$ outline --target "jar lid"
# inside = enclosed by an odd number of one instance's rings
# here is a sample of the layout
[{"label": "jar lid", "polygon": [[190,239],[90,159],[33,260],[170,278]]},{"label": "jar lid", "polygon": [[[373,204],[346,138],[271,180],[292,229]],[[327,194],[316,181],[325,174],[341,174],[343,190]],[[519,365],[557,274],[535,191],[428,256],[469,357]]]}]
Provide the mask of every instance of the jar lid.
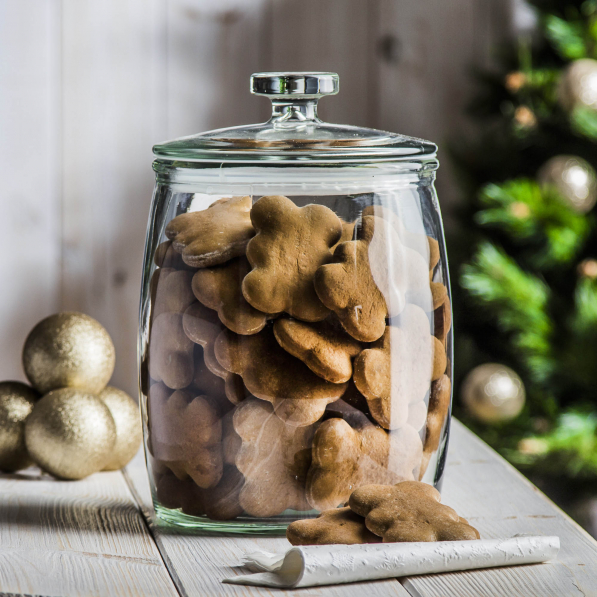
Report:
[{"label": "jar lid", "polygon": [[266,123],[240,126],[215,130],[158,144],[153,147],[154,154],[161,160],[194,161],[231,161],[249,162],[272,161],[284,162],[293,161],[354,163],[385,161],[432,161],[435,157],[437,146],[429,141],[374,129],[325,123],[317,117],[317,103],[321,97],[339,93],[339,76],[335,73],[322,73],[290,72],[286,73],[256,73],[251,76],[251,93],[269,97],[272,102],[272,116]]}]

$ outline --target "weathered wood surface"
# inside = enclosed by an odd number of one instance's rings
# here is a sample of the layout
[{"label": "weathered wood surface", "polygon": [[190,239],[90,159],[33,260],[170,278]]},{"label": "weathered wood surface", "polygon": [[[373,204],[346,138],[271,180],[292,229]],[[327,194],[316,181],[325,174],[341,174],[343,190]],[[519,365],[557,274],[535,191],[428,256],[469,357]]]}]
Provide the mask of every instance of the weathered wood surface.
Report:
[{"label": "weathered wood surface", "polygon": [[78,596],[163,596],[178,595],[160,554],[121,472],[100,473],[78,482],[56,480],[32,467],[19,474],[0,475],[0,593],[5,594],[73,597]]},{"label": "weathered wood surface", "polygon": [[[0,0],[0,171],[2,175],[0,233],[2,291],[0,301],[0,379],[21,377],[19,352],[28,331],[40,318],[61,309],[83,310],[101,321],[113,337],[118,357],[113,384],[135,394],[136,363],[135,348],[142,251],[153,182],[151,147],[155,142],[214,128],[266,120],[269,110],[267,100],[248,95],[250,73],[265,70],[330,70],[340,73],[341,93],[322,102],[321,116],[327,120],[381,128],[442,141],[463,126],[462,112],[472,85],[468,74],[472,66],[487,63],[511,3],[498,0],[424,0],[163,0]],[[450,201],[447,160],[438,174],[444,208]]]},{"label": "weathered wood surface", "polygon": [[[560,537],[562,547],[557,561],[549,564],[437,575],[379,582],[295,591],[287,594],[308,595],[411,595],[415,597],[548,597],[597,596],[597,543],[512,467],[459,423],[454,421],[442,500],[452,506],[478,528],[483,538],[511,537],[516,534],[555,535]],[[265,595],[277,591],[220,584],[220,579],[241,572],[235,566],[241,559],[242,554],[257,547],[273,551],[285,551],[289,546],[285,539],[260,538],[202,537],[183,534],[154,521],[151,515],[151,500],[143,461],[140,453],[132,464],[127,467],[126,476],[149,522],[153,534],[176,583],[188,595]]]}]

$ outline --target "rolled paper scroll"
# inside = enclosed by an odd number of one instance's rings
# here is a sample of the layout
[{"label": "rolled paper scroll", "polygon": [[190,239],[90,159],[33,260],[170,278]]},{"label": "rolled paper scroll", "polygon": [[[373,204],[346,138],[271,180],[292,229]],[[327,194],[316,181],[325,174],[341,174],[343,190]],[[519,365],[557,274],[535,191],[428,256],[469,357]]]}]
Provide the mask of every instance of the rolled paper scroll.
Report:
[{"label": "rolled paper scroll", "polygon": [[255,574],[237,576],[224,579],[225,583],[284,588],[295,588],[348,583],[427,574],[546,562],[556,557],[560,546],[559,538],[554,536],[521,536],[506,539],[468,541],[404,543],[353,545],[323,545],[295,547],[281,555],[260,551],[247,554],[243,564],[253,570],[262,571]]}]

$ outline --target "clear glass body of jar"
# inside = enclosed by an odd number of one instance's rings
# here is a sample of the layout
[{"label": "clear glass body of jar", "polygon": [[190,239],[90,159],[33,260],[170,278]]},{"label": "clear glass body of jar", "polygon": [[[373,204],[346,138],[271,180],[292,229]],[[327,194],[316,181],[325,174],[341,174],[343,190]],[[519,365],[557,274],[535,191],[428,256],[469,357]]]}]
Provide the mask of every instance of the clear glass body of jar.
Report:
[{"label": "clear glass body of jar", "polygon": [[156,514],[169,522],[203,531],[280,534],[290,522],[345,503],[354,488],[368,483],[393,484],[407,479],[441,484],[448,440],[451,397],[452,349],[450,290],[440,211],[433,185],[437,163],[433,144],[367,129],[326,125],[317,118],[316,103],[321,95],[337,92],[337,77],[327,74],[266,74],[253,78],[253,92],[273,97],[274,113],[268,124],[225,129],[154,147],[157,182],[148,226],[140,311],[140,386],[146,453]]}]

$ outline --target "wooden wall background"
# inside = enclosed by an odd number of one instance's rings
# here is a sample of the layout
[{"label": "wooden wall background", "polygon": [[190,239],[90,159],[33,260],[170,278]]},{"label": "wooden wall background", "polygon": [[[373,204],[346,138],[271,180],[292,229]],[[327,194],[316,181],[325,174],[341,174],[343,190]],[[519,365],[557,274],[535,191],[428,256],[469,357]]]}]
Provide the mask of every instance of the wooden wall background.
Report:
[{"label": "wooden wall background", "polygon": [[[98,318],[113,336],[118,356],[113,383],[136,396],[136,352],[137,314],[143,243],[153,183],[151,147],[156,141],[219,127],[267,119],[268,101],[248,95],[249,74],[262,70],[331,70],[340,73],[341,93],[322,102],[323,119],[396,131],[440,142],[468,125],[462,111],[471,93],[471,68],[490,64],[494,45],[512,30],[516,0],[0,0],[0,343],[0,379],[23,379],[19,354],[28,331],[39,319],[59,310],[79,310]],[[440,197],[445,211],[458,198],[445,162],[439,174]]]}]

